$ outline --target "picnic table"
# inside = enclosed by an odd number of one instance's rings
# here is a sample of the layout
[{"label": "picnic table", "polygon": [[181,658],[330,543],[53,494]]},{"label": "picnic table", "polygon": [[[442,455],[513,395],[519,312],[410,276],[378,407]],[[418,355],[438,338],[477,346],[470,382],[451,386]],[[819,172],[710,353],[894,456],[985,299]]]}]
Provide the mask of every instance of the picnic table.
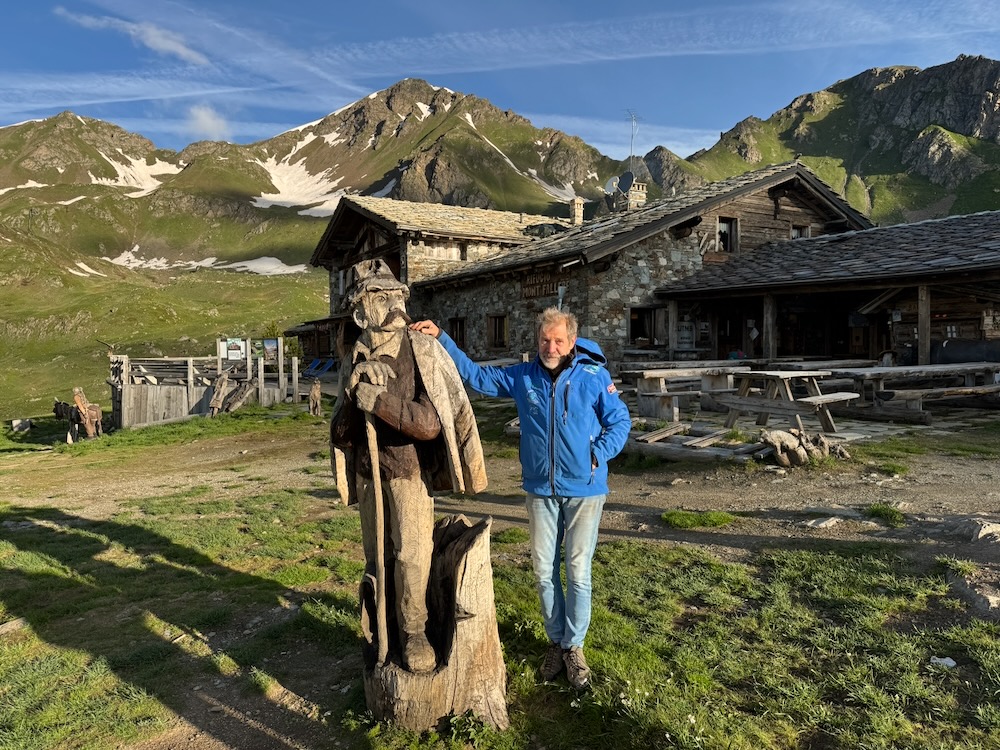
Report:
[{"label": "picnic table", "polygon": [[697,396],[702,398],[702,408],[710,407],[710,401],[717,394],[733,390],[733,374],[751,371],[749,365],[723,365],[674,367],[653,369],[641,371],[637,380],[637,399],[639,415],[664,419],[675,422],[679,421],[680,400]]},{"label": "picnic table", "polygon": [[[822,393],[819,382],[831,374],[828,370],[771,370],[735,373],[733,377],[738,381],[738,387],[735,394],[721,394],[716,397],[718,402],[730,408],[725,424],[727,428],[733,428],[742,412],[749,412],[757,415],[756,425],[766,426],[772,414],[780,414],[788,417],[792,426],[805,431],[800,417],[812,415],[818,418],[824,432],[835,433],[837,428],[829,410],[831,404],[846,402],[860,397],[859,393],[849,392]],[[808,395],[796,398],[793,394],[792,385],[796,381],[805,386]],[[763,383],[762,388],[753,393],[752,389],[754,383]]]},{"label": "picnic table", "polygon": [[[853,379],[857,392],[865,394],[866,386],[871,392],[871,400],[878,405],[894,400],[905,403],[911,409],[922,409],[922,404],[925,399],[994,394],[1000,392],[1000,362],[969,362],[961,363],[927,365],[830,368],[832,377]],[[962,385],[940,384],[941,380],[962,380]]]}]

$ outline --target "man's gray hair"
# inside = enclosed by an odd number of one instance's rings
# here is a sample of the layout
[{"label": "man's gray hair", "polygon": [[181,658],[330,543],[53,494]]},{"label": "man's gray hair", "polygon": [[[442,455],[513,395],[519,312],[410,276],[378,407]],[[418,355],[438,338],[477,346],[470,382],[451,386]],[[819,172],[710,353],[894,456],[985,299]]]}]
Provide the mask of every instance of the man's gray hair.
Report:
[{"label": "man's gray hair", "polygon": [[538,316],[536,333],[540,335],[543,330],[564,322],[570,339],[576,338],[578,331],[578,322],[576,316],[571,313],[561,310],[555,307],[549,307]]}]

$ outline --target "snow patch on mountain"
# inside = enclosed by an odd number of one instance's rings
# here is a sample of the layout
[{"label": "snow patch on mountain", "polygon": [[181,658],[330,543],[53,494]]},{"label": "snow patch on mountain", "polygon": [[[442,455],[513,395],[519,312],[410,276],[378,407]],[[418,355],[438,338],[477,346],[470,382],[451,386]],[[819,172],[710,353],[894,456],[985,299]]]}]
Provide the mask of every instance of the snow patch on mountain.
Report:
[{"label": "snow patch on mountain", "polygon": [[[148,259],[141,255],[139,245],[134,245],[132,249],[124,251],[116,258],[102,257],[108,262],[131,269],[151,269],[156,270],[208,268],[250,272],[260,275],[282,275],[305,272],[309,269],[306,264],[288,265],[277,258],[269,256],[243,261],[219,263],[217,257],[210,257],[195,261],[170,261],[162,257]],[[71,269],[67,269],[78,275],[86,275]]]},{"label": "snow patch on mountain", "polygon": [[140,197],[150,194],[163,183],[156,177],[164,175],[171,175],[179,173],[184,167],[164,162],[158,159],[152,164],[147,164],[145,158],[134,158],[126,154],[119,148],[118,153],[126,160],[125,164],[115,160],[102,153],[101,155],[115,170],[118,175],[114,178],[99,178],[88,172],[93,184],[130,188],[136,191],[129,193],[129,197]]},{"label": "snow patch on mountain", "polygon": [[96,275],[97,276],[106,277],[106,274],[100,272],[95,270],[84,263],[78,260],[75,265],[82,270],[88,274]]},{"label": "snow patch on mountain", "polygon": [[38,183],[34,180],[30,180],[22,185],[15,186],[13,187],[0,189],[0,195],[15,190],[23,188],[40,188],[49,187],[49,185],[45,184]]},{"label": "snow patch on mountain", "polygon": [[332,180],[327,178],[328,170],[314,175],[308,171],[303,160],[292,163],[291,157],[300,149],[317,136],[311,134],[298,144],[288,155],[279,161],[273,155],[265,161],[255,160],[268,174],[270,180],[276,189],[275,193],[263,193],[252,201],[253,205],[260,208],[266,208],[275,205],[289,207],[303,206],[309,207],[299,213],[303,215],[322,216],[331,216],[346,188],[336,189],[343,177]]}]

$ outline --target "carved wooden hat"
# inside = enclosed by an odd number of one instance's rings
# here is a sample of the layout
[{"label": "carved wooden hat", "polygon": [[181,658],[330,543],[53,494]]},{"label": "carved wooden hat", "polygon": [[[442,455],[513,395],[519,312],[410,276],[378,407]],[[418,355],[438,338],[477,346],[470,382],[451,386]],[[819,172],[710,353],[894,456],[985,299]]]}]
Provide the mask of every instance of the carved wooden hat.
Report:
[{"label": "carved wooden hat", "polygon": [[351,267],[348,272],[344,303],[346,309],[352,308],[358,301],[363,294],[373,291],[390,291],[397,290],[402,292],[405,300],[409,298],[409,287],[396,279],[389,267],[383,259],[374,259],[360,262]]}]

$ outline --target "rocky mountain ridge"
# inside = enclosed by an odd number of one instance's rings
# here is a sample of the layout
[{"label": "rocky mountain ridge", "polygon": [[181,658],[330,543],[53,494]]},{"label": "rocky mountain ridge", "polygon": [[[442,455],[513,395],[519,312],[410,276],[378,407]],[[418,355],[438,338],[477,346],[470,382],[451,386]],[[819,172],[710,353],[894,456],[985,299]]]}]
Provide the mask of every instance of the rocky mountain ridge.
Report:
[{"label": "rocky mountain ridge", "polygon": [[[148,139],[102,121],[66,112],[48,119],[0,128],[0,244],[50,245],[87,257],[118,257],[122,252],[154,253],[171,261],[197,262],[209,256],[230,261],[268,255],[290,264],[306,261],[341,195],[352,192],[397,198],[566,216],[570,199],[580,195],[588,201],[588,215],[604,212],[603,185],[630,165],[605,156],[575,136],[534,126],[525,118],[478,97],[436,87],[417,79],[406,79],[315,121],[250,145],[198,141],[177,152],[158,149]],[[765,120],[751,116],[739,122],[711,148],[682,159],[661,146],[633,161],[637,179],[647,182],[651,199],[768,164],[799,158],[876,221],[886,223],[1000,207],[1000,62],[962,55],[955,61],[931,68],[894,67],[873,69],[798,98]]]}]

